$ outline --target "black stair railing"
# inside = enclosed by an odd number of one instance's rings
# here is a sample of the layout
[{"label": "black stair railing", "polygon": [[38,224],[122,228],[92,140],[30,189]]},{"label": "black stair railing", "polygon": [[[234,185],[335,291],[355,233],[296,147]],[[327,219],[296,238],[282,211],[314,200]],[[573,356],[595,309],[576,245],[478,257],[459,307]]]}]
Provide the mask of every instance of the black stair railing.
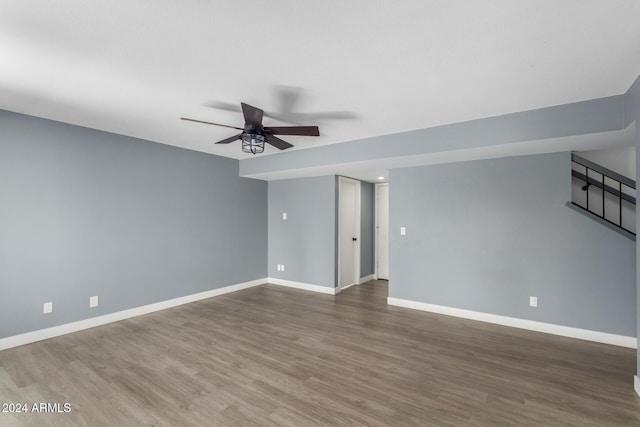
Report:
[{"label": "black stair railing", "polygon": [[630,218],[627,224],[635,222],[635,209],[636,201],[635,194],[636,182],[618,173],[572,153],[572,176],[585,184],[580,188],[585,194],[584,203],[574,200],[570,202],[575,206],[587,211],[610,224],[619,228],[635,236],[635,230],[626,225],[622,215],[626,210]]}]

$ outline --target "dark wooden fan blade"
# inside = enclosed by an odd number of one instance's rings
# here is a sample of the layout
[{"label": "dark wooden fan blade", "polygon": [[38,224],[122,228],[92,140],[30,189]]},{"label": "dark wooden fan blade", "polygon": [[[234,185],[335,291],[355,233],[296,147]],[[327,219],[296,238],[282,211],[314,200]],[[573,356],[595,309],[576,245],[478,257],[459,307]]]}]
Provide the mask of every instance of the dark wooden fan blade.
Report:
[{"label": "dark wooden fan blade", "polygon": [[261,127],[264,112],[260,109],[244,103],[241,103],[242,109],[246,124],[253,125],[257,127]]},{"label": "dark wooden fan blade", "polygon": [[267,138],[267,143],[281,150],[285,150],[285,149],[293,147],[293,145],[272,135],[268,135]]},{"label": "dark wooden fan blade", "polygon": [[243,128],[227,125],[210,122],[193,119],[181,117],[181,120],[189,121],[199,123],[224,127],[240,130],[244,130]]},{"label": "dark wooden fan blade", "polygon": [[222,140],[215,143],[218,144],[228,144],[237,140],[239,140],[242,138],[242,134],[240,134]]},{"label": "dark wooden fan blade", "polygon": [[289,135],[312,136],[319,136],[319,130],[318,126],[289,126],[285,127],[265,127],[264,130],[266,132],[275,135]]}]

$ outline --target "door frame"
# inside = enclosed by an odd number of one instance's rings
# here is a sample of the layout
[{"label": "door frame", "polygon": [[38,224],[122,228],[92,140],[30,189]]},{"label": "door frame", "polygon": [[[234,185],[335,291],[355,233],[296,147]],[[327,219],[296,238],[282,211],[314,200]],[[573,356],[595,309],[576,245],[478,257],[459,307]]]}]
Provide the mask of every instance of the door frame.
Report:
[{"label": "door frame", "polygon": [[[378,230],[378,188],[384,186],[389,187],[389,183],[376,183],[374,187],[374,275],[376,280],[379,279],[378,268]],[[387,194],[387,202],[389,202],[389,191]],[[389,219],[387,216],[387,220]]]},{"label": "door frame", "polygon": [[[338,176],[338,221],[337,225],[338,231],[338,240],[337,251],[338,255],[337,282],[336,291],[340,292],[360,282],[361,262],[361,183],[361,181],[341,176]],[[346,182],[355,184],[355,206],[356,212],[354,212],[355,222],[356,246],[354,264],[354,282],[343,287],[341,285],[341,269],[342,259],[341,246],[342,236],[340,235],[341,231],[341,217],[340,213],[341,209],[340,204],[341,199],[342,183]]]}]

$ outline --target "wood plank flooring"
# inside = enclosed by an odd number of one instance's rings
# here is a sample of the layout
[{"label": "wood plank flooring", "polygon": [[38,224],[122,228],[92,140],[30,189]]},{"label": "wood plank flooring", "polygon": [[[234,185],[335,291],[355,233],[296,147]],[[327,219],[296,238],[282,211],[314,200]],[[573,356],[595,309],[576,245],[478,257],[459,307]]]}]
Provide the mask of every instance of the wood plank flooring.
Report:
[{"label": "wood plank flooring", "polygon": [[0,426],[224,426],[229,425],[284,426],[345,425],[389,426],[607,426],[640,425],[640,398],[634,393],[635,350],[576,340],[400,308],[386,306],[387,284],[381,280],[350,288],[336,297],[270,285],[265,285],[144,316],[0,352],[0,403],[42,403],[70,403],[71,413],[0,413]]}]

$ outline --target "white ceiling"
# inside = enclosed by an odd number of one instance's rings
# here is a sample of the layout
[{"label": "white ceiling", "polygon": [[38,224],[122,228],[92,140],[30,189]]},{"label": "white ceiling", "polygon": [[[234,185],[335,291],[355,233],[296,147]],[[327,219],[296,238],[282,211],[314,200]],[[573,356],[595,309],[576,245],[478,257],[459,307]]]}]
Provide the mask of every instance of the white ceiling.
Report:
[{"label": "white ceiling", "polygon": [[[464,0],[346,1],[244,0],[240,1],[98,0],[0,0],[0,108],[233,158],[245,158],[238,143],[217,146],[213,142],[231,136],[234,130],[180,121],[181,116],[239,126],[244,123],[240,113],[210,107],[212,102],[238,104],[242,101],[275,113],[299,113],[295,124],[319,124],[321,137],[282,137],[300,149],[625,93],[640,72],[640,2],[636,0]],[[298,101],[291,107],[282,104],[284,93],[295,93]],[[289,124],[267,118],[264,124],[283,125]],[[267,154],[277,152],[269,146]]]}]

